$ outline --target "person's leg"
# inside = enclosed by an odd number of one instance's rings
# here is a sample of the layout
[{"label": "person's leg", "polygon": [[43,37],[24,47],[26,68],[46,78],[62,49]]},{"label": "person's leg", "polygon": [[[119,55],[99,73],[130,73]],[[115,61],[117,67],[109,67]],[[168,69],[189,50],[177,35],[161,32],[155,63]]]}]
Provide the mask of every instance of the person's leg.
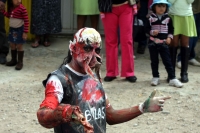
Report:
[{"label": "person's leg", "polygon": [[23,67],[23,59],[24,55],[23,44],[17,44],[17,48],[18,60],[17,64],[15,68],[17,70],[21,70]]},{"label": "person's leg", "polygon": [[[177,68],[181,69],[181,50],[180,50],[177,56],[177,65],[176,63]],[[177,46],[177,48],[178,48],[178,47]]]},{"label": "person's leg", "polygon": [[6,35],[5,26],[4,28],[5,25],[4,18],[3,14],[0,13],[0,64],[5,64],[6,62],[6,57],[9,51],[9,47],[7,42]]},{"label": "person's leg", "polygon": [[173,65],[172,64],[172,60],[170,56],[170,54],[169,47],[165,44],[161,45],[159,47],[159,52],[163,63],[168,74],[169,81],[170,80],[175,78],[175,70]]},{"label": "person's leg", "polygon": [[198,40],[198,38],[196,37],[189,37],[189,48],[190,52],[189,59],[194,59],[195,57],[195,50],[194,49],[196,44],[196,40]]},{"label": "person's leg", "polygon": [[[109,81],[112,81],[115,77],[119,75],[118,64],[118,36],[117,32],[118,28],[118,16],[116,14],[112,13],[104,13],[105,16],[101,18],[103,23],[105,36],[105,42],[106,58],[106,77],[105,76],[104,81],[105,79],[107,77],[114,77],[109,79],[112,79]],[[115,8],[113,8],[112,12],[117,12],[117,9]]]},{"label": "person's leg", "polygon": [[181,59],[181,52],[180,50],[177,56],[177,61],[178,63]]},{"label": "person's leg", "polygon": [[77,30],[78,30],[85,27],[85,23],[87,19],[87,15],[77,15]]},{"label": "person's leg", "polygon": [[145,52],[146,47],[147,43],[147,40],[142,40],[144,41],[140,41],[138,42],[137,53],[140,54],[144,54]]},{"label": "person's leg", "polygon": [[159,65],[159,53],[157,52],[159,52],[157,47],[156,44],[152,43],[148,45],[150,57],[151,63],[152,74],[153,78],[159,78],[159,72],[158,71],[159,67],[158,63]]},{"label": "person's leg", "polygon": [[168,81],[170,86],[180,87],[184,86],[183,85],[180,81],[176,79],[175,72],[175,71],[172,64],[170,56],[169,46],[167,45],[160,45],[159,50],[160,55],[162,59],[162,61],[168,74],[169,81]]},{"label": "person's leg", "polygon": [[[132,9],[128,4],[126,5],[121,6],[119,20],[120,35],[121,51],[121,77],[126,77],[128,81],[130,81],[131,82],[130,78],[128,77],[132,77],[136,79],[135,75],[134,74],[134,66],[133,49],[132,32],[133,15]],[[132,82],[136,82],[134,81],[132,81]],[[124,21],[125,20],[127,21]]]},{"label": "person's leg", "polygon": [[170,46],[170,53],[171,57],[172,65],[175,71],[175,69],[176,60],[178,45],[179,45],[179,41],[180,35],[175,35],[172,40]]},{"label": "person's leg", "polygon": [[41,35],[35,35],[35,38],[34,43],[31,44],[32,49],[33,48],[37,48],[41,42]]},{"label": "person's leg", "polygon": [[49,34],[45,34],[44,37],[44,46],[47,47],[51,45],[50,42],[49,38]]},{"label": "person's leg", "polygon": [[159,66],[159,57],[158,53],[159,55],[158,51],[159,52],[157,48],[157,45],[155,43],[151,42],[150,42],[148,46],[150,56],[151,64],[152,75],[153,77],[151,81],[151,85],[153,86],[157,86],[159,83],[159,74],[158,70]]},{"label": "person's leg", "polygon": [[194,14],[194,18],[196,26],[197,33],[197,37],[190,37],[189,45],[190,49],[190,54],[189,59],[191,59],[195,58],[195,47],[198,40],[198,39],[200,32],[200,13],[196,14]]},{"label": "person's leg", "polygon": [[99,19],[99,14],[97,15],[90,15],[91,25],[91,27],[97,30],[98,29]]},{"label": "person's leg", "polygon": [[11,55],[11,61],[7,62],[6,65],[7,66],[15,66],[17,63],[17,52],[16,45],[14,43],[10,43]]},{"label": "person's leg", "polygon": [[[170,54],[171,58],[172,67],[175,69],[176,64],[176,60],[177,52],[178,47],[169,47]],[[178,58],[178,57],[177,56],[177,58]]]},{"label": "person's leg", "polygon": [[[140,0],[140,5],[141,5],[137,15],[139,20],[140,18],[143,22],[145,24],[147,20],[146,16],[148,13],[148,1],[146,0],[142,0],[141,2]],[[146,36],[143,38],[146,38],[145,40],[141,41],[138,42],[138,44],[137,53],[142,54],[144,54],[147,43],[147,38]]]},{"label": "person's leg", "polygon": [[197,37],[190,37],[189,44],[190,51],[189,60],[189,64],[196,66],[200,66],[200,62],[199,62],[195,59],[196,55],[195,53],[195,49],[198,39],[200,35],[200,13],[196,14],[194,14],[195,24],[196,22]]},{"label": "person's leg", "polygon": [[195,19],[197,32],[197,36],[199,39],[200,35],[200,13],[194,15],[196,16]]},{"label": "person's leg", "polygon": [[181,78],[181,82],[185,83],[189,81],[188,76],[187,69],[188,71],[188,66],[189,50],[189,37],[187,36],[181,35],[180,41],[181,45],[181,75],[180,73]]}]

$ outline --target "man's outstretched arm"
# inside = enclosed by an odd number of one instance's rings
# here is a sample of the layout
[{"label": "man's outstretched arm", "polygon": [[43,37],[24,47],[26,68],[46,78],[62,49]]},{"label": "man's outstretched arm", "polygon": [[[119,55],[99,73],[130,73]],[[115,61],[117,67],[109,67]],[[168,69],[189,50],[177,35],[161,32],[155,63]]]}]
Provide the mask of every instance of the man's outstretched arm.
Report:
[{"label": "man's outstretched arm", "polygon": [[117,124],[125,122],[130,120],[142,114],[143,113],[139,110],[139,106],[134,106],[129,108],[118,110],[113,109],[113,108],[109,103],[109,100],[107,99],[106,103],[108,103],[107,105],[106,112],[106,120],[109,125]]},{"label": "man's outstretched arm", "polygon": [[149,97],[145,102],[140,104],[141,105],[131,107],[129,108],[118,110],[113,109],[113,108],[110,104],[108,98],[106,101],[106,115],[107,123],[111,125],[125,122],[135,118],[143,113],[150,112],[155,112],[162,111],[163,109],[164,104],[165,100],[172,98],[168,96],[159,97],[155,97],[156,91],[157,90],[154,90]]}]

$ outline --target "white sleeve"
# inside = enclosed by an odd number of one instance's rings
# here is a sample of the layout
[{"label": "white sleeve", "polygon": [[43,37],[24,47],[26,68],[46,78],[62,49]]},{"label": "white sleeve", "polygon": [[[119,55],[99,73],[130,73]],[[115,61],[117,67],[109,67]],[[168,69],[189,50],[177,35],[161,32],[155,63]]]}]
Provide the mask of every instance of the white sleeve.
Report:
[{"label": "white sleeve", "polygon": [[193,0],[187,0],[188,5],[189,4],[191,4],[195,1]]},{"label": "white sleeve", "polygon": [[173,4],[178,0],[168,0],[169,3]]},{"label": "white sleeve", "polygon": [[55,93],[57,96],[59,103],[62,101],[64,92],[63,91],[63,87],[60,81],[56,75],[51,75],[46,84],[50,83],[51,82],[52,82],[55,89],[55,91],[54,89]]}]

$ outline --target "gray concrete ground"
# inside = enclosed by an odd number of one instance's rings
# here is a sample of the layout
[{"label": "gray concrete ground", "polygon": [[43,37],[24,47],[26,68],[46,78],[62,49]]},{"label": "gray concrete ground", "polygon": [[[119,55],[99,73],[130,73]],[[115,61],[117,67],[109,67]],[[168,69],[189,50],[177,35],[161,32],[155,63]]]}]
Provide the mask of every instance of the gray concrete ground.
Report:
[{"label": "gray concrete ground", "polygon": [[[153,89],[157,89],[157,95],[169,95],[173,97],[165,103],[164,112],[154,113],[149,113],[142,115],[137,118],[126,123],[115,125],[107,125],[107,133],[186,133],[199,133],[200,129],[199,115],[200,113],[199,105],[200,99],[200,75],[199,73],[200,67],[197,67],[189,65],[189,83],[184,84],[184,88],[177,88],[169,86],[167,82],[166,83],[167,74],[161,60],[159,67],[161,83],[155,87],[150,86],[151,75],[150,62],[147,48],[145,54],[141,55],[136,53],[135,68],[135,74],[138,79],[136,83],[130,83],[119,77],[111,83],[104,83],[104,88],[113,107],[119,109],[132,106],[142,102],[149,96]],[[60,38],[51,37],[52,45],[49,47],[40,46],[34,49],[30,47],[30,42],[24,45],[25,52],[24,63],[24,68],[20,71],[14,70],[14,67],[7,67],[4,65],[0,65],[0,128],[2,133],[46,133],[53,132],[53,130],[41,127],[37,121],[36,112],[44,97],[44,88],[41,83],[46,77],[48,73],[58,68],[67,54],[69,41],[70,37],[58,37]],[[105,53],[104,42],[102,52],[103,58],[102,73],[102,77],[105,77]],[[176,68],[176,72],[177,78],[180,78],[180,70]],[[200,46],[198,41],[197,51],[200,53]],[[10,53],[6,59],[10,60]],[[120,63],[120,55],[119,57],[119,65]]]}]

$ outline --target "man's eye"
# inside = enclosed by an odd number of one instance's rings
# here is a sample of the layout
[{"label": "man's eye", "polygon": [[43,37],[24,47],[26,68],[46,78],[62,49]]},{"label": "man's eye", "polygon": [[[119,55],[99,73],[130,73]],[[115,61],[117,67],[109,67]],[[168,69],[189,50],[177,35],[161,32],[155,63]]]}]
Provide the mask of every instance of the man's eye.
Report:
[{"label": "man's eye", "polygon": [[95,51],[97,54],[100,54],[101,49],[100,48],[96,48]]},{"label": "man's eye", "polygon": [[87,52],[91,52],[93,49],[93,47],[84,47],[84,50]]}]

